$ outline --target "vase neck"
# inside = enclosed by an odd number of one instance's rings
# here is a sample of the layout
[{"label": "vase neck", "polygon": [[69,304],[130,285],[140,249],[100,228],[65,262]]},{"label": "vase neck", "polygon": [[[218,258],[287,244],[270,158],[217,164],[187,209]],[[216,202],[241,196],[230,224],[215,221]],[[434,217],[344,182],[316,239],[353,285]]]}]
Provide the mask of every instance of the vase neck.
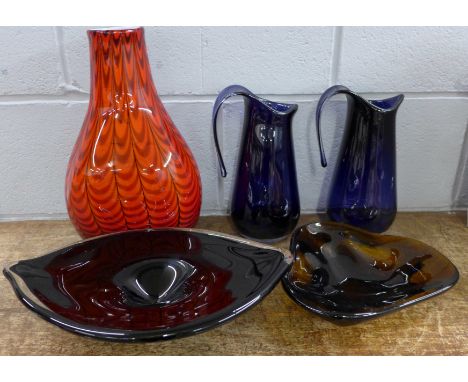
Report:
[{"label": "vase neck", "polygon": [[91,87],[90,102],[96,107],[106,107],[119,108],[143,106],[151,105],[158,101],[157,92],[152,79],[150,67],[147,55],[143,27],[133,29],[115,29],[93,30],[88,31],[90,46],[91,72]]}]

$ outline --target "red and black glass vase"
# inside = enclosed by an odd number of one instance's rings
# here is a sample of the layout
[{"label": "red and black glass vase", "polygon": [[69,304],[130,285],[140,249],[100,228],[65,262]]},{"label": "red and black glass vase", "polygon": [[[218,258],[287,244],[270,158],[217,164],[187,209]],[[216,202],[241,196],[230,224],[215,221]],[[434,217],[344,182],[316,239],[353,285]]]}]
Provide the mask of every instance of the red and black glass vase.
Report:
[{"label": "red and black glass vase", "polygon": [[91,61],[91,89],[89,107],[81,130],[70,157],[66,178],[65,194],[69,217],[82,237],[91,237],[107,233],[137,229],[165,227],[193,227],[199,218],[201,203],[201,181],[197,165],[189,148],[166,111],[158,95],[152,79],[146,48],[143,28],[127,29],[105,29],[88,31]]}]

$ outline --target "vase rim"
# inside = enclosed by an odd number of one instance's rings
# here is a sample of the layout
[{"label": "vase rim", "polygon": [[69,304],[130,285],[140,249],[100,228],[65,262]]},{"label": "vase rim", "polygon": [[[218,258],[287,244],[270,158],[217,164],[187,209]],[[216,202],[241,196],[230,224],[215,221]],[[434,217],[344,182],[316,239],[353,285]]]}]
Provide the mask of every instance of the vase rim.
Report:
[{"label": "vase rim", "polygon": [[88,29],[88,32],[95,33],[121,33],[125,32],[138,31],[143,29],[143,27],[139,26],[113,26],[115,27],[110,27],[94,28]]}]

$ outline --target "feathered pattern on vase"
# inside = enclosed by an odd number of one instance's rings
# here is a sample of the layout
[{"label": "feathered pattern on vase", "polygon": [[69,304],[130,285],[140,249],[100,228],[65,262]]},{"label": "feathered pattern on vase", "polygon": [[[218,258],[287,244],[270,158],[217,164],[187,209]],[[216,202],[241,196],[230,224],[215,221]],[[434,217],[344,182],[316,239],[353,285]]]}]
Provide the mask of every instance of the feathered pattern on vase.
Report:
[{"label": "feathered pattern on vase", "polygon": [[201,204],[201,183],[197,165],[189,148],[167,113],[158,96],[151,77],[142,29],[89,31],[92,81],[90,103],[84,123],[71,155],[67,172],[65,189],[68,212],[73,224],[84,238],[112,232],[134,229],[178,226],[183,227],[193,227],[198,220]]}]

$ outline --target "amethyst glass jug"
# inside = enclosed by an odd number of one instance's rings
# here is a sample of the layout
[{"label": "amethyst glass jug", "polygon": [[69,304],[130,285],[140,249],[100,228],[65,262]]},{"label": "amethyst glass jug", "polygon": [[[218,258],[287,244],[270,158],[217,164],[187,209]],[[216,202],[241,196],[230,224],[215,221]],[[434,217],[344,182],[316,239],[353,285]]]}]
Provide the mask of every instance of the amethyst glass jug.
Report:
[{"label": "amethyst glass jug", "polygon": [[234,224],[241,235],[261,241],[278,241],[288,235],[295,227],[300,215],[300,208],[291,127],[292,119],[298,107],[294,104],[277,103],[257,97],[247,89],[237,84],[226,88],[217,97],[213,111],[213,131],[222,177],[227,175],[218,140],[216,128],[217,115],[223,102],[228,98],[235,95],[244,96],[245,111],[240,153],[231,206],[231,217]]},{"label": "amethyst glass jug", "polygon": [[331,97],[337,94],[346,94],[348,103],[346,123],[327,203],[327,213],[330,219],[334,221],[347,223],[374,232],[382,232],[388,229],[395,218],[397,207],[396,172],[395,124],[397,110],[404,98],[403,94],[383,100],[366,100],[343,86],[338,85],[330,88],[324,92],[319,101],[316,113],[316,124],[321,156],[322,166],[327,166],[320,130],[320,117],[324,103]]}]

